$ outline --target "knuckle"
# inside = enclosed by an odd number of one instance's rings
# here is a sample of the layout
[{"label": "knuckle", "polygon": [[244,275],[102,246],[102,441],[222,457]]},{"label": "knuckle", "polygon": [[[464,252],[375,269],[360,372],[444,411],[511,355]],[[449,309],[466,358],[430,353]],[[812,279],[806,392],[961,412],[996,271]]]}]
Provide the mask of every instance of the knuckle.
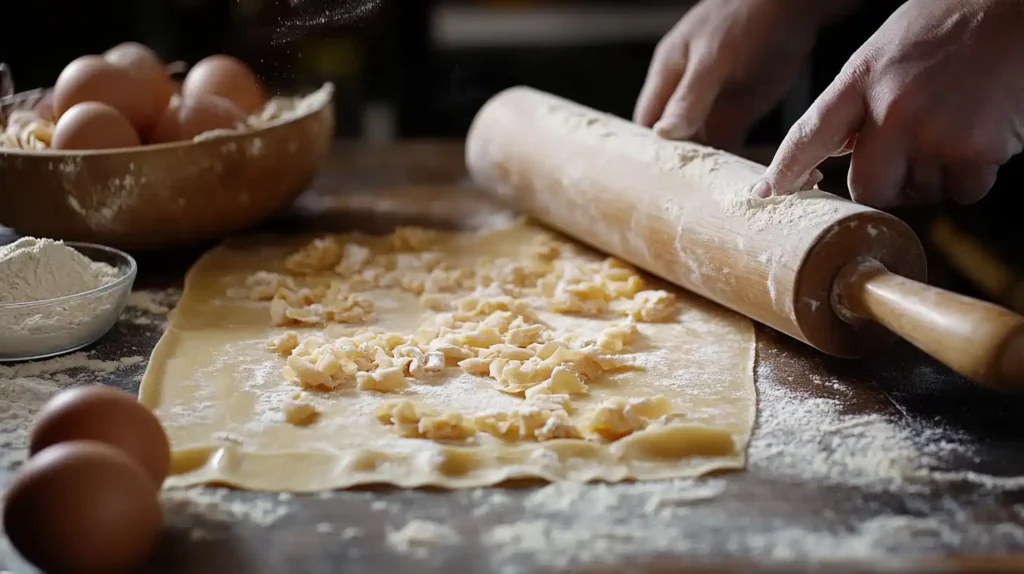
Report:
[{"label": "knuckle", "polygon": [[842,67],[837,75],[836,80],[841,83],[848,84],[865,84],[874,75],[874,71],[879,67],[879,63],[882,59],[882,55],[877,47],[871,46],[864,46],[850,57]]},{"label": "knuckle", "polygon": [[720,64],[726,60],[724,55],[718,54],[713,50],[702,44],[698,44],[690,43],[688,51],[687,64],[695,69],[702,70],[706,70]]},{"label": "knuckle", "polygon": [[803,116],[794,123],[790,130],[790,135],[791,145],[794,147],[802,146],[805,142],[811,139],[815,133],[819,131],[822,125],[822,118],[818,112],[814,111]]},{"label": "knuckle", "polygon": [[655,47],[652,59],[656,67],[669,69],[682,67],[683,61],[684,45],[671,36],[665,36]]},{"label": "knuckle", "polygon": [[830,152],[841,148],[848,139],[848,134],[844,133],[830,134],[826,138],[818,137],[825,133],[824,109],[813,109],[796,122],[790,130],[790,138],[791,148],[798,151],[803,151],[811,142],[816,140]]},{"label": "knuckle", "polygon": [[847,85],[860,83],[870,75],[870,71],[872,67],[869,61],[863,57],[854,57],[843,66],[836,77],[836,82]]},{"label": "knuckle", "polygon": [[878,102],[876,117],[880,125],[890,124],[903,125],[917,123],[921,117],[921,113],[924,106],[924,102],[921,96],[916,90],[910,89],[882,89],[876,91]]},{"label": "knuckle", "polygon": [[778,161],[773,163],[768,171],[768,179],[775,188],[787,187],[801,176],[797,171],[793,164],[793,159],[796,154],[794,149],[790,147],[785,149]]}]

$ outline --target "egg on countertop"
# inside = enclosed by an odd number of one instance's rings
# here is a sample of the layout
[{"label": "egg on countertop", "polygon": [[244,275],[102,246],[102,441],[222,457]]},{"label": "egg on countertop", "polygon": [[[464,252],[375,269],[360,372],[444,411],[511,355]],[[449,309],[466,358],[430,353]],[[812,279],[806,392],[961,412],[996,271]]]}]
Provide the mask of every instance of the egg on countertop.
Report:
[{"label": "egg on countertop", "polygon": [[154,127],[150,139],[151,143],[161,143],[188,140],[202,133],[219,129],[234,129],[245,122],[247,116],[231,102],[221,97],[200,94],[198,95],[175,98]]},{"label": "egg on countertop", "polygon": [[157,417],[132,395],[104,385],[91,385],[76,388],[60,393],[43,406],[37,415],[30,439],[29,450],[30,456],[58,443],[79,440],[91,440],[110,445],[122,451],[138,463],[160,487],[169,472],[171,458],[169,441]]},{"label": "egg on countertop", "polygon": [[202,95],[210,95],[222,97],[234,103],[244,114],[249,115],[259,110],[266,103],[267,97],[257,77],[245,63],[229,55],[214,55],[203,59],[190,69],[182,85],[182,95],[187,98]]},{"label": "egg on countertop", "polygon": [[67,65],[57,79],[53,91],[54,114],[58,118],[75,104],[92,101],[108,104],[122,113],[139,132],[146,133],[166,106],[167,101],[161,101],[163,93],[159,87],[154,88],[152,80],[133,73],[130,69],[112,64],[100,56],[90,55],[78,58]]},{"label": "egg on countertop", "polygon": [[141,145],[140,137],[128,119],[116,109],[106,104],[98,102],[82,102],[73,106],[61,115],[54,128],[51,145],[55,149],[69,149],[82,150],[123,148]]},{"label": "egg on countertop", "polygon": [[27,461],[6,492],[3,517],[4,531],[16,549],[28,560],[47,573],[108,574],[134,571],[145,562],[162,530],[162,512],[153,482],[143,469],[122,452],[110,446],[90,441],[60,443],[43,450]]}]

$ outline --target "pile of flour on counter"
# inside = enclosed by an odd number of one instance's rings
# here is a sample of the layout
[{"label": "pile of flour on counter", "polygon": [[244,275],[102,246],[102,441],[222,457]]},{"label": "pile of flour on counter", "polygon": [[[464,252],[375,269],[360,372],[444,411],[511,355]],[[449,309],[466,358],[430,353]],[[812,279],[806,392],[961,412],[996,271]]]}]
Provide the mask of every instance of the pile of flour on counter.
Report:
[{"label": "pile of flour on counter", "polygon": [[[0,248],[0,350],[7,352],[17,348],[35,345],[60,345],[55,338],[66,335],[73,339],[75,329],[97,317],[108,305],[112,305],[116,297],[67,303],[54,306],[4,309],[4,305],[33,302],[79,294],[107,285],[119,277],[119,270],[108,264],[91,260],[79,252],[59,241],[26,237]],[[45,336],[46,340],[34,342],[28,339]],[[30,353],[31,349],[26,348],[23,352]]]}]

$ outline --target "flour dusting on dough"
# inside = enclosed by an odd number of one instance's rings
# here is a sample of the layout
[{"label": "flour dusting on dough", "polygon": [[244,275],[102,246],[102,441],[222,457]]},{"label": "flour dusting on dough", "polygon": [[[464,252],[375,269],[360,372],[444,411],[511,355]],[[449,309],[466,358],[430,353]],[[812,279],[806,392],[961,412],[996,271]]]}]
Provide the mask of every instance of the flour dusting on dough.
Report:
[{"label": "flour dusting on dough", "polygon": [[[667,478],[741,467],[754,413],[752,382],[753,334],[749,321],[639,274],[629,266],[521,222],[491,231],[452,233],[404,227],[387,236],[341,235],[223,247],[210,252],[192,269],[169,333],[159,344],[139,395],[162,419],[176,447],[245,459],[245,465],[210,464],[170,479],[171,484],[194,484],[215,480],[253,488],[304,491],[376,482],[410,486],[471,487],[519,477],[580,481]],[[287,411],[296,391],[301,391],[317,417],[289,425]]]}]

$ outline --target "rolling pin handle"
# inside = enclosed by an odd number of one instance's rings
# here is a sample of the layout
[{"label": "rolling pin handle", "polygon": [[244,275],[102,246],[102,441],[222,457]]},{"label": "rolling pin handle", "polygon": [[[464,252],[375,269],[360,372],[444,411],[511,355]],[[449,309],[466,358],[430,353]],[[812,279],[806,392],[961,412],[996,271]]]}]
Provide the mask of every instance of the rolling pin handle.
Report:
[{"label": "rolling pin handle", "polygon": [[854,325],[865,320],[877,322],[966,377],[986,386],[1003,390],[1024,390],[1024,318],[999,306],[947,291],[891,273],[876,259],[860,258],[844,266],[833,284],[832,308],[840,318]]}]

